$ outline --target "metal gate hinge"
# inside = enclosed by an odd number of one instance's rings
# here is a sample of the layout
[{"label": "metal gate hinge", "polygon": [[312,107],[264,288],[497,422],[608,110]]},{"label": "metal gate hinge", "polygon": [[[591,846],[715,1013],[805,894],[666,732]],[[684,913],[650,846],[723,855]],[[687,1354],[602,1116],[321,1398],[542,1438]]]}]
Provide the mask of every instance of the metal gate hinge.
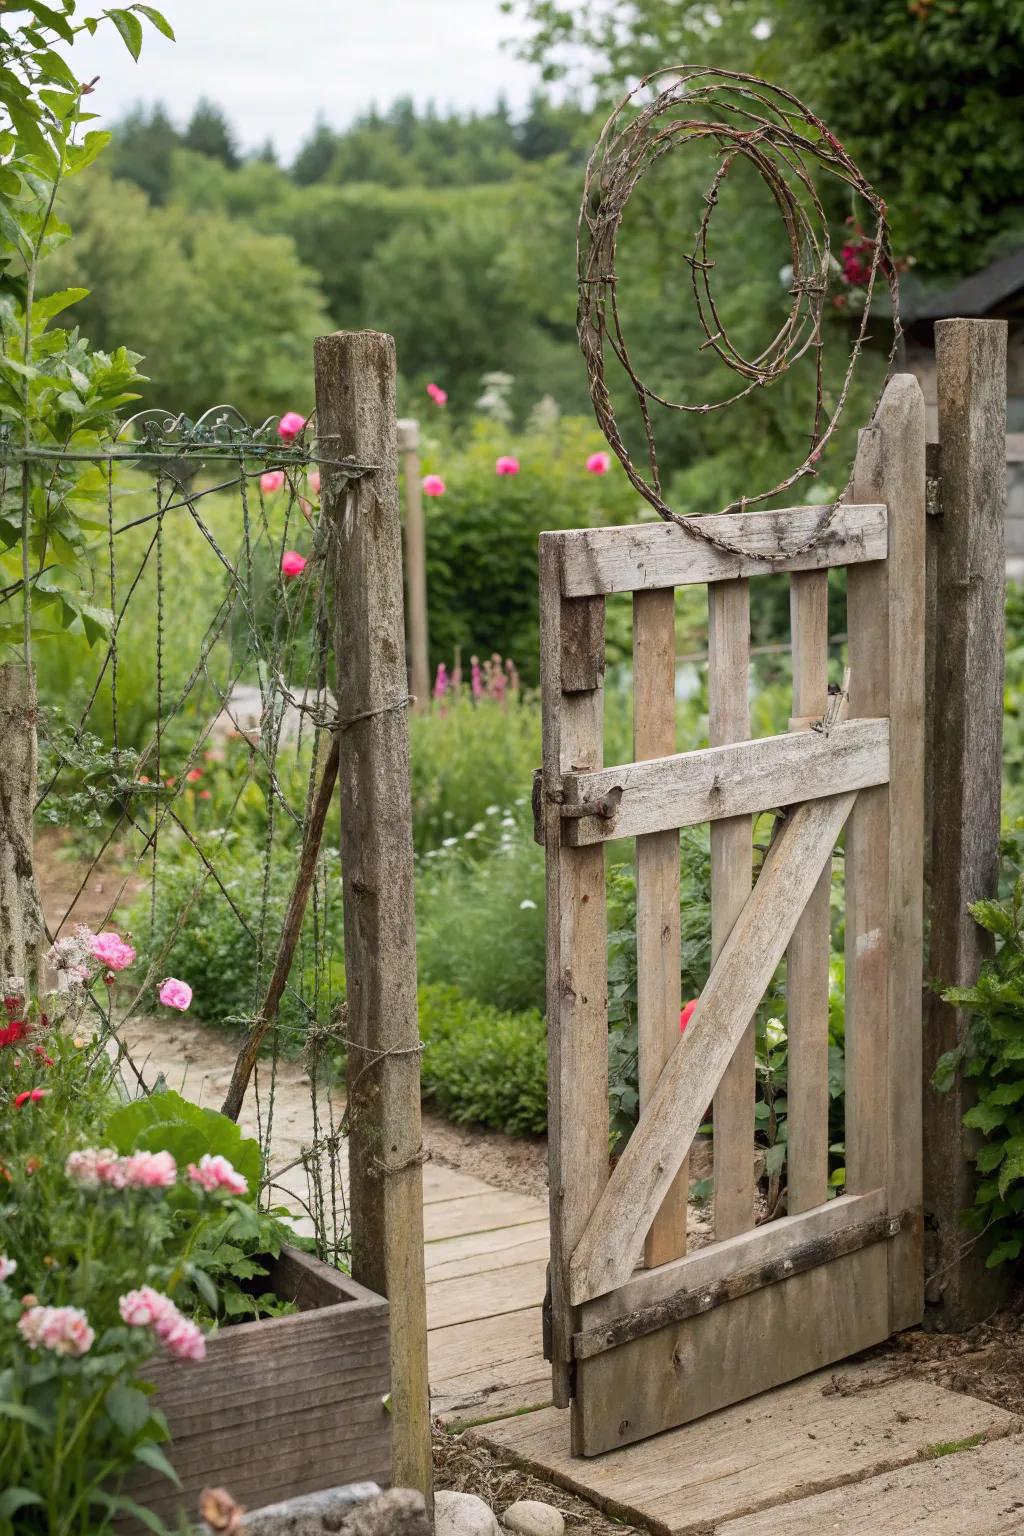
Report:
[{"label": "metal gate hinge", "polygon": [[605,819],[611,819],[616,815],[623,793],[622,786],[614,786],[603,796],[596,800],[560,804],[560,816],[564,819],[576,819],[592,816],[596,816]]}]

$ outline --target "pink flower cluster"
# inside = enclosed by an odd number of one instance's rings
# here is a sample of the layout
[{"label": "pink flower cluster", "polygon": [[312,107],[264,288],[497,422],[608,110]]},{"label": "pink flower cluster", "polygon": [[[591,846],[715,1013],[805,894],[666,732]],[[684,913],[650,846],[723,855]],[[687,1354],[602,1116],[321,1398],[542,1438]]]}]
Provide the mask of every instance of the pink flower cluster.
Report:
[{"label": "pink flower cluster", "polygon": [[220,1155],[203,1154],[198,1165],[190,1163],[187,1170],[189,1178],[209,1193],[222,1190],[237,1196],[246,1194],[248,1190],[248,1182],[233,1166],[229,1160]]},{"label": "pink flower cluster", "polygon": [[[611,467],[611,455],[602,451],[590,454],[586,459],[585,466],[587,472],[594,475],[606,475]],[[520,473],[521,463],[515,455],[502,454],[495,461],[495,474],[500,477],[511,477]],[[445,480],[438,473],[432,473],[425,476],[422,481],[422,489],[424,494],[431,497],[438,497],[444,495],[447,489]]]},{"label": "pink flower cluster", "polygon": [[136,960],[136,950],[111,930],[92,935],[90,949],[91,955],[109,970],[116,972],[126,969]]},{"label": "pink flower cluster", "polygon": [[104,1186],[115,1189],[163,1189],[173,1187],[177,1177],[177,1167],[174,1157],[167,1151],[139,1151],[122,1158],[110,1149],[85,1149],[70,1153],[66,1161],[65,1174],[85,1189],[94,1189]]},{"label": "pink flower cluster", "polygon": [[183,1360],[202,1361],[206,1353],[206,1340],[198,1325],[183,1316],[170,1298],[147,1285],[127,1293],[119,1299],[119,1310],[124,1323],[130,1327],[151,1327],[172,1356]]},{"label": "pink flower cluster", "polygon": [[43,1348],[61,1356],[80,1356],[85,1354],[93,1344],[95,1335],[85,1312],[78,1308],[70,1306],[53,1307],[34,1305],[24,1311],[18,1323],[18,1329],[25,1341],[33,1348]]}]

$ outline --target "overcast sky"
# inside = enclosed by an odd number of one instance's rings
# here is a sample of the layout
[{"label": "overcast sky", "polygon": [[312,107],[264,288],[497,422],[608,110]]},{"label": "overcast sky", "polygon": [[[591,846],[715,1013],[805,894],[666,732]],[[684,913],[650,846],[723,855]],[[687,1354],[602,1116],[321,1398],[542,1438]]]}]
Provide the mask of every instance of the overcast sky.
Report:
[{"label": "overcast sky", "polygon": [[90,105],[105,117],[115,118],[134,103],[163,101],[176,121],[186,120],[199,96],[207,95],[224,108],[246,149],[257,148],[270,136],[284,159],[292,155],[319,113],[335,126],[344,126],[373,103],[384,106],[400,95],[459,109],[490,107],[502,91],[515,109],[523,104],[539,78],[537,70],[518,61],[502,43],[522,32],[521,23],[501,13],[498,0],[153,0],[175,28],[177,43],[167,42],[147,24],[140,63],[134,63],[111,24],[102,25],[94,39],[82,39],[73,52],[79,78],[101,77]]}]

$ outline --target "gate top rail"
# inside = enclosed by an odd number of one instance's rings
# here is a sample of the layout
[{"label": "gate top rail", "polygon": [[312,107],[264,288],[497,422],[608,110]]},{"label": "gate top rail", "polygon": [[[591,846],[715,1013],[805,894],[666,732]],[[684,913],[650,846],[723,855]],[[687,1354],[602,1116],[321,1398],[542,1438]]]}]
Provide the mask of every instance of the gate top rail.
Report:
[{"label": "gate top rail", "polygon": [[[884,503],[841,503],[836,509],[815,505],[743,514],[723,514],[695,517],[682,527],[658,521],[629,527],[565,530],[540,534],[542,544],[549,542],[559,551],[561,595],[568,597],[587,597],[713,582],[754,575],[830,568],[885,559],[887,551],[888,519]],[[741,552],[707,542],[702,533],[710,529],[742,544]],[[819,527],[828,522],[820,538],[812,542]]]}]

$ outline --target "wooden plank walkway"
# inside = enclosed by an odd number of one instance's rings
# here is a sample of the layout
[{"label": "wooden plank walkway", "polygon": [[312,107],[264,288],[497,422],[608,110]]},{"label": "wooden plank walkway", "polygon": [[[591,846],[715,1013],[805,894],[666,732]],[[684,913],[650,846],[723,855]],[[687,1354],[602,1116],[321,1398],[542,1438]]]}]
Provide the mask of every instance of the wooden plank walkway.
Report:
[{"label": "wooden plank walkway", "polygon": [[[666,1536],[812,1536],[837,1532],[844,1536],[1024,1536],[1024,1435],[1019,1419],[997,1407],[899,1370],[887,1356],[828,1370],[641,1443],[586,1460],[568,1456],[568,1415],[551,1407],[550,1372],[542,1357],[541,1310],[549,1242],[546,1202],[500,1189],[436,1162],[426,1163],[424,1181],[430,1372],[434,1415],[453,1428],[466,1426],[481,1443],[638,1527]],[[141,1027],[136,1039],[151,1082],[158,1073],[197,1102],[218,1105],[234,1058],[229,1038],[184,1022]],[[284,1168],[310,1140],[309,1088],[299,1063],[282,1064],[275,1097],[271,1167]],[[306,1191],[301,1167],[282,1174],[282,1193],[296,1207]],[[255,1104],[248,1100],[240,1120],[247,1133],[255,1133]]]}]

